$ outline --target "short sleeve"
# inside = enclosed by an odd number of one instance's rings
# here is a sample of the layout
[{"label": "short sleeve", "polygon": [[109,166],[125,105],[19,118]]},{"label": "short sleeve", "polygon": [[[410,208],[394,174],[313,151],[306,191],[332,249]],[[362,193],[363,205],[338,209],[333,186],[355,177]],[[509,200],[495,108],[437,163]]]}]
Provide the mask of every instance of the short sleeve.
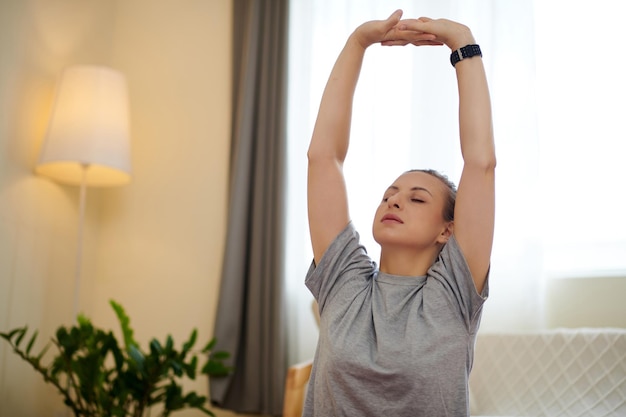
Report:
[{"label": "short sleeve", "polygon": [[317,266],[313,261],[306,276],[305,283],[317,301],[321,314],[330,298],[344,295],[348,297],[354,296],[354,292],[366,285],[373,276],[376,266],[367,253],[366,249],[360,243],[358,233],[355,229],[351,221],[341,233],[336,237],[322,257]]},{"label": "short sleeve", "polygon": [[436,279],[445,285],[449,295],[459,307],[462,316],[468,329],[472,333],[478,329],[483,304],[488,297],[489,289],[489,277],[487,276],[483,290],[480,294],[477,292],[469,267],[457,241],[453,234],[441,251],[436,261],[430,269],[428,275]]}]

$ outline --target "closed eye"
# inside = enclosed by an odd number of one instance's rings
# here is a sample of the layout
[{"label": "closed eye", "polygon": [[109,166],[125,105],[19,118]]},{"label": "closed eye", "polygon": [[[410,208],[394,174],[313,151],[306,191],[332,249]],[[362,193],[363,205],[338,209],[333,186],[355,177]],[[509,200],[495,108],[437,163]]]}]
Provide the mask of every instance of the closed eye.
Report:
[{"label": "closed eye", "polygon": [[424,200],[412,198],[411,201],[414,202],[420,203],[424,203]]}]

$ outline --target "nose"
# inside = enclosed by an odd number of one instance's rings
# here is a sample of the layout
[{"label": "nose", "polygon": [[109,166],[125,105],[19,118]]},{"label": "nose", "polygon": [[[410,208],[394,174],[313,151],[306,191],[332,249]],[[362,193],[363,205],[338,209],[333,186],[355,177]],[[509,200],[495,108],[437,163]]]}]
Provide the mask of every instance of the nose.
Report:
[{"label": "nose", "polygon": [[400,193],[397,193],[393,195],[389,197],[388,196],[387,203],[389,208],[394,207],[399,209],[400,207],[399,203],[400,201],[398,194]]}]

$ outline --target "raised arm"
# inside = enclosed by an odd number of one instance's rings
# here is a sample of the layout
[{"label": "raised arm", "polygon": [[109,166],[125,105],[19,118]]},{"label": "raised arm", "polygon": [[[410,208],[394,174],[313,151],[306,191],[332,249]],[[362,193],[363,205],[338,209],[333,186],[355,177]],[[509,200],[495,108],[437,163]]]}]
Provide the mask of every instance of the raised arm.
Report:
[{"label": "raised arm", "polygon": [[[455,219],[454,234],[465,256],[478,291],[482,292],[489,268],[494,232],[495,202],[495,174],[496,160],[493,133],[490,98],[482,59],[478,57],[464,59],[455,65],[459,95],[459,119],[461,148],[464,164],[458,188],[455,210]],[[475,42],[468,29],[465,37],[460,37],[451,49],[454,50]]]},{"label": "raised arm", "polygon": [[332,70],[324,91],[308,152],[308,176],[307,193],[309,228],[315,263],[317,264],[332,241],[349,222],[349,214],[346,188],[343,173],[343,163],[347,154],[349,142],[353,97],[360,72],[365,49],[358,41],[353,33],[342,50]]},{"label": "raised arm", "polygon": [[[493,239],[495,204],[495,172],[496,160],[493,136],[491,108],[489,93],[483,62],[479,56],[461,60],[455,66],[459,96],[459,112],[460,142],[464,165],[458,188],[455,208],[454,235],[467,261],[477,290],[481,292],[484,286],[489,267]],[[413,30],[430,32],[453,51],[476,42],[469,28],[461,24],[444,19],[433,20],[425,18],[400,23]]]},{"label": "raised arm", "polygon": [[[308,209],[309,227],[315,262],[318,263],[332,241],[346,226],[350,219],[348,209],[347,195],[343,172],[343,164],[348,150],[353,99],[365,51],[372,44],[396,39],[397,31],[394,27],[403,13],[399,9],[385,20],[367,22],[358,27],[349,37],[332,70],[324,91],[308,152]],[[432,40],[435,36],[428,34],[423,34],[420,39]]]}]

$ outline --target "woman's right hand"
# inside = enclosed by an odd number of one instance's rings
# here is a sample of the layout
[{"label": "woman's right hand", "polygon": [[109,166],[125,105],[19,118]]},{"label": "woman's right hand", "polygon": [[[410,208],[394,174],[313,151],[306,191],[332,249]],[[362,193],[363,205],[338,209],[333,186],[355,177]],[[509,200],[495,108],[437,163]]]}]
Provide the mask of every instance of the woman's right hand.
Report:
[{"label": "woman's right hand", "polygon": [[396,36],[401,38],[414,39],[419,42],[410,41],[416,45],[420,45],[418,34],[428,33],[433,35],[435,41],[448,46],[451,50],[455,50],[466,45],[475,43],[471,30],[466,26],[460,23],[446,19],[433,19],[426,17],[421,17],[417,19],[407,19],[399,21],[396,27]]}]

